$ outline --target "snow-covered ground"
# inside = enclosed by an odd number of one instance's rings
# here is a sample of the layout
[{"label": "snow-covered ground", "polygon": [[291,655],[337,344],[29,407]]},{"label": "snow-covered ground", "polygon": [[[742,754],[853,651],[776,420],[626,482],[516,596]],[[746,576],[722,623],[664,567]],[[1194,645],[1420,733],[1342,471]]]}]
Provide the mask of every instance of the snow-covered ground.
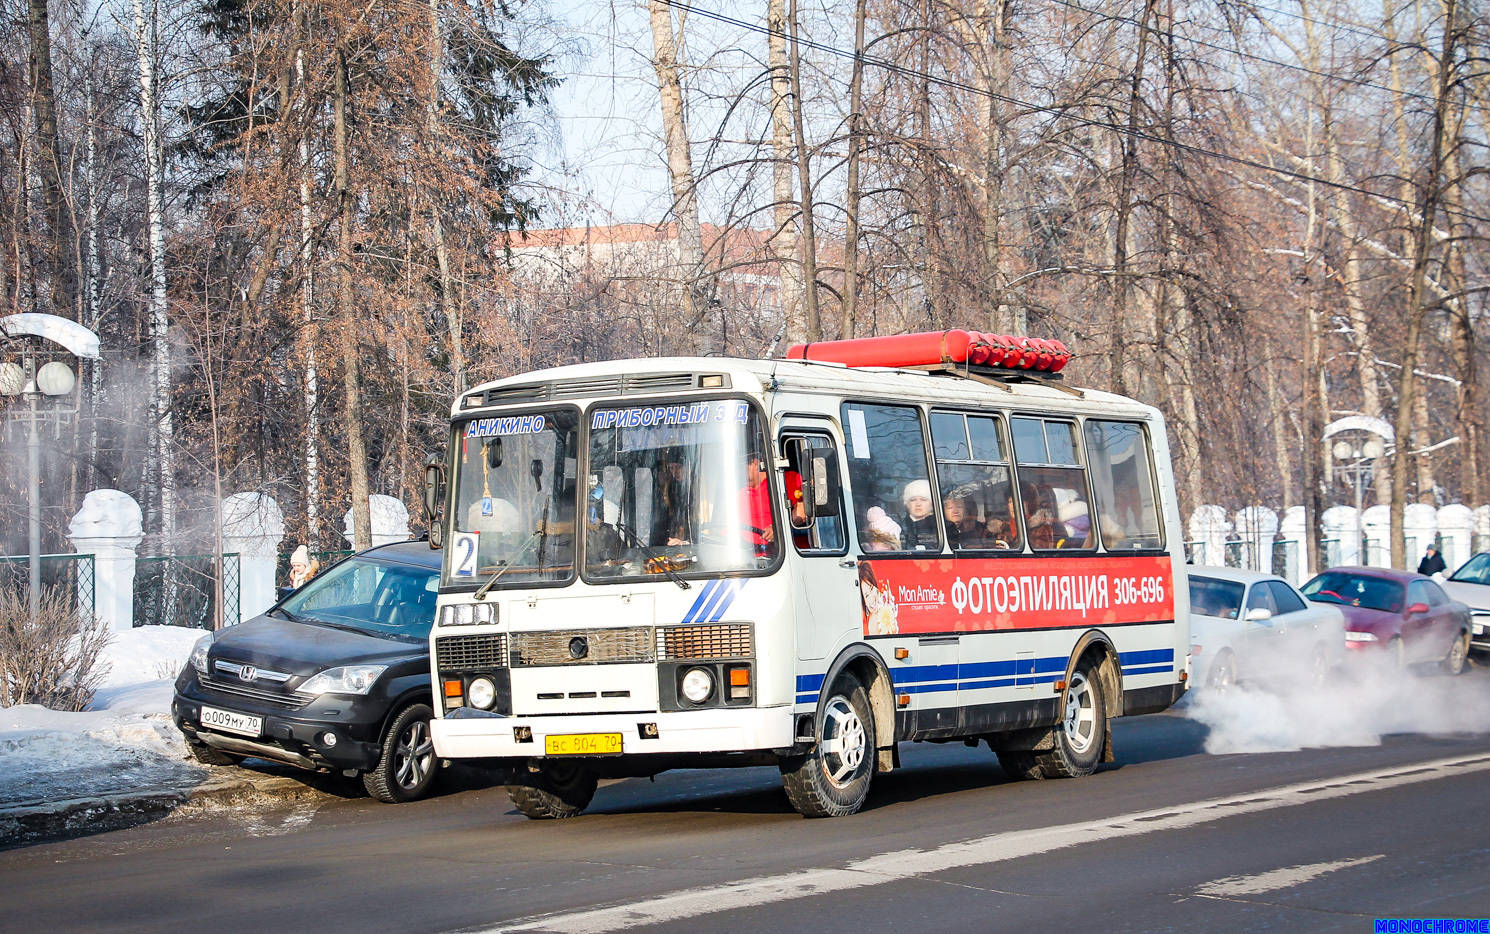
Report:
[{"label": "snow-covered ground", "polygon": [[175,627],[147,626],[115,634],[102,656],[109,669],[89,710],[80,712],[53,711],[33,704],[0,709],[0,807],[144,789],[190,785],[206,773],[190,757],[179,732],[171,722],[169,712],[174,678],[203,631]]}]

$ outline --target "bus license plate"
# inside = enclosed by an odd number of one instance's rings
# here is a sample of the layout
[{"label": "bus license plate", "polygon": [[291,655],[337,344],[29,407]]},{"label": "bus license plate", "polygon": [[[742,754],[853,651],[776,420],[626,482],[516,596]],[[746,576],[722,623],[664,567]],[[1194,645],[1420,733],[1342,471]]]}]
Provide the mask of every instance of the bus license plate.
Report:
[{"label": "bus license plate", "polygon": [[545,737],[545,754],[550,755],[617,755],[622,753],[622,733],[601,733],[599,734],[580,734],[550,735]]},{"label": "bus license plate", "polygon": [[200,725],[219,731],[257,738],[262,734],[263,721],[261,717],[254,716],[203,706],[200,710]]}]

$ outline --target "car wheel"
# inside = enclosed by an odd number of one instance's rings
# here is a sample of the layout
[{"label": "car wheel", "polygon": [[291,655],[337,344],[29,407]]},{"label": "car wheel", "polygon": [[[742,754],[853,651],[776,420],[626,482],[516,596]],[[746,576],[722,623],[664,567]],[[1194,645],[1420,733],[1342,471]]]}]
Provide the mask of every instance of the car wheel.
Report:
[{"label": "car wheel", "polygon": [[875,766],[876,744],[873,718],[865,689],[856,677],[846,673],[839,676],[823,709],[819,740],[807,755],[784,758],[779,766],[787,796],[794,808],[805,817],[832,817],[849,815],[859,810],[867,797]]},{"label": "car wheel", "polygon": [[598,786],[598,774],[592,767],[578,762],[545,760],[539,763],[537,773],[527,769],[519,769],[516,783],[508,786],[509,798],[522,814],[531,819],[564,819],[578,816],[590,803]]},{"label": "car wheel", "polygon": [[403,709],[393,721],[383,738],[382,753],[375,767],[361,776],[368,794],[385,803],[403,803],[419,799],[427,794],[439,769],[439,760],[435,753],[430,730],[433,712],[427,704],[415,704]]},{"label": "car wheel", "polygon": [[248,757],[244,755],[225,752],[209,745],[188,742],[188,747],[193,758],[199,763],[214,766],[235,766],[240,764]]},{"label": "car wheel", "polygon": [[1387,647],[1387,663],[1390,668],[1400,671],[1406,669],[1407,665],[1406,655],[1404,642],[1400,636],[1394,636],[1389,641]]},{"label": "car wheel", "polygon": [[1305,675],[1307,685],[1314,689],[1322,689],[1328,684],[1330,676],[1330,665],[1327,651],[1323,645],[1316,645],[1310,655]]},{"label": "car wheel", "polygon": [[1206,687],[1219,691],[1225,691],[1233,687],[1236,682],[1236,667],[1233,653],[1228,649],[1222,649],[1208,671]]},{"label": "car wheel", "polygon": [[1468,655],[1470,638],[1469,633],[1460,633],[1450,648],[1442,664],[1444,671],[1451,676],[1456,676],[1464,671]]}]

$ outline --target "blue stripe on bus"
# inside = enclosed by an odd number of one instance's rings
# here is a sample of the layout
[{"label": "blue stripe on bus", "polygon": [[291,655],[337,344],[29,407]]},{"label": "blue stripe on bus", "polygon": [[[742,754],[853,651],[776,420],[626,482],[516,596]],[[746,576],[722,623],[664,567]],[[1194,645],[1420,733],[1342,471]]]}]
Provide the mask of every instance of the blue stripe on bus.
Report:
[{"label": "blue stripe on bus", "polygon": [[1123,667],[1151,664],[1162,662],[1168,662],[1173,663],[1175,656],[1174,649],[1166,649],[1146,650],[1120,653],[1119,660]]},{"label": "blue stripe on bus", "polygon": [[696,617],[696,621],[718,621],[733,601],[735,593],[742,582],[736,580],[722,580],[715,589],[711,599],[700,611]]},{"label": "blue stripe on bus", "polygon": [[825,674],[817,674],[813,675],[798,675],[796,679],[796,689],[799,693],[804,692],[815,692],[820,690],[825,679]]},{"label": "blue stripe on bus", "polygon": [[717,579],[706,583],[700,593],[682,619],[683,624],[693,623],[699,619],[699,612],[705,603],[710,600],[714,592],[725,581]]},{"label": "blue stripe on bus", "polygon": [[1174,671],[1174,665],[1158,665],[1156,666],[1134,668],[1126,668],[1122,671],[1124,677],[1149,674],[1161,673],[1165,673]]},{"label": "blue stripe on bus", "polygon": [[[909,666],[891,670],[892,680],[897,693],[911,694],[968,691],[1051,683],[1062,679],[1068,662],[1068,656],[1051,656],[1032,659],[1007,660],[960,664]],[[1174,649],[1156,649],[1119,653],[1123,676],[1173,672]],[[796,704],[816,703],[825,680],[825,674],[796,676]]]}]

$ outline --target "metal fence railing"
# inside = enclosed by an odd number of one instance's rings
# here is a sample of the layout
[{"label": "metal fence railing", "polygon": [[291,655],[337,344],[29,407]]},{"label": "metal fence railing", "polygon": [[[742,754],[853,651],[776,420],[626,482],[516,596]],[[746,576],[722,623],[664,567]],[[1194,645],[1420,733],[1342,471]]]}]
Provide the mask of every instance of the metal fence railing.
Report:
[{"label": "metal fence railing", "polygon": [[1271,573],[1297,586],[1303,582],[1303,578],[1300,557],[1300,542],[1292,540],[1279,540],[1272,542],[1271,565]]},{"label": "metal fence railing", "polygon": [[[219,563],[216,555],[141,557],[136,562],[133,598],[133,621],[135,626],[161,625],[211,629],[218,623],[217,586]],[[240,620],[240,570],[238,553],[222,555],[220,570],[222,583],[220,626],[236,625]]]},{"label": "metal fence railing", "polygon": [[[95,611],[95,562],[92,554],[54,554],[40,556],[41,582],[44,591],[59,589],[78,607],[80,615],[91,618]],[[29,556],[0,556],[0,586],[23,592],[29,588]]]}]

